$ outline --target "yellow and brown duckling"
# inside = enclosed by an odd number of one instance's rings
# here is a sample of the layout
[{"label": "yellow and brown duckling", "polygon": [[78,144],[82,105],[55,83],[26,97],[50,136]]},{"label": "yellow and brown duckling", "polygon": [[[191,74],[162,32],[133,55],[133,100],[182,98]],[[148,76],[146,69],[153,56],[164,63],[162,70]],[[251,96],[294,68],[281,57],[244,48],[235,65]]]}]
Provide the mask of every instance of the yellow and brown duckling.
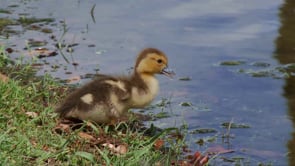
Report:
[{"label": "yellow and brown duckling", "polygon": [[175,73],[167,70],[168,64],[167,56],[160,50],[153,48],[145,48],[138,56],[135,65],[133,74],[128,77],[118,77],[106,75],[102,75],[98,78],[78,89],[68,96],[65,100],[55,111],[59,113],[61,118],[66,119],[76,119],[93,121],[97,123],[112,123],[126,115],[129,109],[134,108],[143,108],[152,102],[152,101],[157,95],[159,88],[158,81],[155,76],[155,74],[163,74],[171,78]]}]

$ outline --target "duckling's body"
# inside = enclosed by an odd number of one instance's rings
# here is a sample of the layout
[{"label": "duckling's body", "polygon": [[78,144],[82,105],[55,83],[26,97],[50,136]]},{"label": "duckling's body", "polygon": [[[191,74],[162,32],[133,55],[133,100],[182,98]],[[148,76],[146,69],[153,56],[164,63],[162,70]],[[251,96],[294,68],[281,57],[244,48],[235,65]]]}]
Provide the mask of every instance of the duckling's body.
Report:
[{"label": "duckling's body", "polygon": [[126,115],[129,109],[134,108],[143,108],[152,102],[152,101],[157,95],[159,88],[158,81],[155,76],[155,74],[164,74],[170,77],[172,73],[165,71],[168,63],[168,59],[164,53],[154,48],[147,48],[140,53],[136,61],[133,74],[129,77],[118,77],[103,75],[70,94],[61,106],[56,110],[62,118],[71,119],[89,120],[98,123],[110,123]]}]

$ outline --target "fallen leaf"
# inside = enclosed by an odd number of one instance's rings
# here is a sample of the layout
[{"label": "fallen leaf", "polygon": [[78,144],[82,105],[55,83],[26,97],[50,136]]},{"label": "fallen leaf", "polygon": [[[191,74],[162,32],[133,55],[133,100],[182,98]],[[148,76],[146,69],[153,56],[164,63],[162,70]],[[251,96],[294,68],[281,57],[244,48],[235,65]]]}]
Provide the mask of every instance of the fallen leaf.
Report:
[{"label": "fallen leaf", "polygon": [[41,46],[41,48],[37,48],[33,50],[29,50],[27,54],[30,56],[38,57],[39,58],[43,58],[47,57],[56,56],[58,54],[57,51],[53,51],[46,48],[42,48]]},{"label": "fallen leaf", "polygon": [[187,161],[181,160],[179,161],[174,162],[176,161],[172,162],[174,161],[172,161],[171,165],[180,166],[192,166],[192,164]]},{"label": "fallen leaf", "polygon": [[7,81],[8,83],[9,78],[5,75],[1,73],[0,74],[0,81],[2,81],[6,83]]},{"label": "fallen leaf", "polygon": [[65,132],[65,133],[69,133],[71,128],[70,125],[71,124],[60,123],[56,124],[58,125],[52,130],[59,134],[61,134]]},{"label": "fallen leaf", "polygon": [[36,139],[31,139],[30,142],[35,148],[37,146],[37,142]]},{"label": "fallen leaf", "polygon": [[128,150],[128,149],[127,145],[123,145],[123,144],[116,146],[113,144],[109,143],[105,143],[101,145],[104,145],[102,146],[109,148],[109,150],[116,154],[126,154]]},{"label": "fallen leaf", "polygon": [[209,160],[209,157],[207,155],[203,155],[198,151],[194,153],[193,158],[190,162],[193,166],[203,166],[207,164]]},{"label": "fallen leaf", "polygon": [[128,150],[128,149],[127,145],[119,145],[116,149],[119,154],[126,154]]},{"label": "fallen leaf", "polygon": [[49,149],[50,148],[46,145],[43,145],[42,149],[45,151],[48,151]]},{"label": "fallen leaf", "polygon": [[8,53],[12,53],[14,50],[11,48],[6,48],[6,52]]},{"label": "fallen leaf", "polygon": [[81,77],[79,76],[74,76],[72,77],[71,77],[67,79],[67,83],[71,84],[76,83],[81,80]]},{"label": "fallen leaf", "polygon": [[32,67],[36,69],[40,69],[45,65],[41,63],[34,63],[30,65],[32,66]]},{"label": "fallen leaf", "polygon": [[199,166],[203,166],[207,164],[209,160],[209,157],[207,156],[203,156],[198,162]]},{"label": "fallen leaf", "polygon": [[27,112],[25,113],[28,117],[33,118],[35,118],[39,115],[37,113],[33,112]]},{"label": "fallen leaf", "polygon": [[165,142],[161,139],[157,139],[154,144],[155,149],[158,150],[162,147],[163,147],[164,143]]},{"label": "fallen leaf", "polygon": [[80,132],[78,133],[79,137],[80,137],[87,140],[95,140],[95,138],[91,135],[84,132]]}]

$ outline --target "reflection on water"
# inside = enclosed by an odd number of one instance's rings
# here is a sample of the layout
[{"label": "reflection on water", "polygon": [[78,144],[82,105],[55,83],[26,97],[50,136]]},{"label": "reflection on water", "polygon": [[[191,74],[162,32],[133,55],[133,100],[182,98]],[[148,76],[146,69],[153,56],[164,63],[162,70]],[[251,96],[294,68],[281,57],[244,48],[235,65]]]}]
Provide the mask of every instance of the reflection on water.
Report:
[{"label": "reflection on water", "polygon": [[[282,6],[280,10],[280,14],[279,14],[281,22],[281,26],[279,30],[279,36],[276,41],[276,56],[275,56],[280,63],[283,64],[295,63],[295,32],[294,34],[295,26],[295,1],[293,0],[285,0],[285,2]],[[293,122],[293,128],[295,128],[295,77],[294,75],[295,69],[289,69],[290,77],[286,79],[284,89],[284,95],[287,99],[288,100],[289,114],[290,118]],[[292,137],[288,142],[289,154],[289,164],[291,165],[295,165],[295,133],[293,130]]]}]

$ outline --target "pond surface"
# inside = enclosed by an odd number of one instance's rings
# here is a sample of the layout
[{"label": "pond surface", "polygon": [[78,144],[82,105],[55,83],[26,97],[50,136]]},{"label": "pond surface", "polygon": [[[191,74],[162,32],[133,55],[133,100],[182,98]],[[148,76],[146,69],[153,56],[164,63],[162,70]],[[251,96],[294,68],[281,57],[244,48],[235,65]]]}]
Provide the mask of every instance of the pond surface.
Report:
[{"label": "pond surface", "polygon": [[[193,151],[199,150],[204,152],[211,147],[222,147],[235,152],[220,155],[229,159],[239,158],[250,165],[256,165],[260,162],[276,165],[295,165],[295,136],[294,132],[295,116],[295,32],[295,3],[290,0],[263,0],[257,1],[227,0],[163,1],[152,0],[100,1],[90,0],[86,1],[58,0],[47,1],[1,0],[1,9],[9,11],[0,13],[0,17],[13,19],[17,22],[1,30],[1,43],[14,50],[10,55],[15,58],[36,59],[35,63],[41,64],[40,74],[47,72],[58,78],[67,79],[78,78],[76,82],[83,84],[90,79],[78,79],[97,72],[123,74],[129,73],[137,53],[144,47],[156,47],[168,54],[170,66],[178,75],[172,80],[159,76],[161,91],[153,105],[159,105],[153,109],[144,111],[165,114],[170,116],[148,123],[153,123],[159,127],[183,127],[188,130],[187,143]],[[18,23],[23,19],[34,17],[55,19],[32,24]],[[45,57],[41,59],[36,58],[40,52],[34,50],[40,47],[45,48],[55,56]],[[229,131],[223,124],[229,122],[237,125]],[[31,41],[42,41],[34,46]],[[223,159],[219,158],[211,164],[218,163]],[[228,165],[234,164],[228,161],[221,163]],[[63,46],[59,51],[55,45]],[[165,106],[158,107],[162,101]],[[226,133],[230,137],[223,138]]]}]

